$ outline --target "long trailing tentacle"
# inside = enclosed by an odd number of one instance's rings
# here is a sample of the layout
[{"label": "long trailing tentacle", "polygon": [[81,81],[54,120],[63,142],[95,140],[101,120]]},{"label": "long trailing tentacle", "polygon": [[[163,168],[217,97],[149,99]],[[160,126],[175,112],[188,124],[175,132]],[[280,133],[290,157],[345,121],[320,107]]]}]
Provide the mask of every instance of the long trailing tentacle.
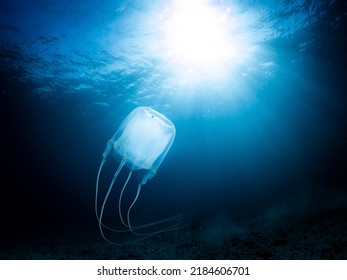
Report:
[{"label": "long trailing tentacle", "polygon": [[[100,215],[98,215],[98,213],[97,208],[98,210],[97,203],[95,207],[96,211],[96,215],[98,219],[99,223],[99,229],[102,236],[104,240],[111,244],[116,245],[129,245],[140,241],[148,238],[154,235],[155,234],[147,235],[146,235],[140,238],[135,239],[125,242],[119,243],[109,240],[105,235],[103,231],[103,228],[116,232],[123,232],[132,231],[131,227],[125,230],[118,230],[105,226],[102,222],[103,215],[105,206],[112,189],[115,181],[117,178],[121,170],[125,163],[125,160],[124,162],[122,161],[113,178],[110,185],[105,197],[101,208]],[[128,178],[123,187],[124,190],[131,176],[132,172],[129,172]],[[155,225],[157,222],[153,223],[152,223],[145,225],[145,227],[153,225]],[[99,178],[100,171],[104,163],[102,163],[100,168],[99,171],[98,176]],[[143,226],[139,227],[136,228],[142,228]],[[96,204],[97,202],[97,196],[96,198]]]},{"label": "long trailing tentacle", "polygon": [[99,181],[101,172],[104,165],[106,161],[106,160],[107,159],[103,158],[100,165],[97,176],[96,185],[95,202],[95,214],[98,220],[99,220],[98,209],[98,199],[99,185]]},{"label": "long trailing tentacle", "polygon": [[118,208],[119,216],[121,221],[124,226],[128,227],[128,226],[125,222],[123,218],[121,207],[123,195],[125,189],[130,178],[132,174],[132,171],[130,171],[127,179],[120,193],[120,195],[118,203]]},{"label": "long trailing tentacle", "polygon": [[[108,190],[105,196],[100,212],[100,214],[98,210],[98,199],[99,187],[100,175],[103,167],[106,161],[106,158],[103,158],[98,171],[96,183],[95,204],[95,214],[99,223],[100,232],[103,238],[109,243],[116,245],[125,245],[135,243],[142,240],[149,238],[157,234],[182,228],[188,225],[182,225],[179,215],[153,222],[138,226],[132,226],[130,222],[130,213],[138,198],[142,187],[143,183],[139,183],[136,195],[133,201],[129,207],[127,212],[126,221],[123,217],[121,208],[121,204],[123,196],[124,191],[130,179],[133,172],[131,169],[121,191],[118,204],[119,216],[122,223],[127,229],[120,229],[112,228],[107,226],[102,222],[105,206],[115,182],[118,176],[126,162],[123,158],[118,168],[113,177]],[[127,232],[131,232],[135,235],[143,237],[120,243],[114,242],[108,239],[105,235],[103,230],[104,228],[111,231],[121,233]],[[139,233],[138,230],[173,221],[177,222],[172,225],[156,231],[148,233]]]},{"label": "long trailing tentacle", "polygon": [[[131,232],[136,235],[142,236],[146,236],[150,237],[155,235],[161,233],[178,229],[188,226],[189,225],[182,225],[182,223],[179,215],[168,218],[148,224],[141,226],[132,226],[130,220],[130,215],[131,211],[137,200],[141,191],[142,186],[141,182],[138,186],[137,192],[135,197],[131,205],[129,206],[127,214],[127,224]],[[146,233],[140,233],[136,231],[136,230],[149,227],[149,225],[155,225],[168,222],[172,222],[173,221],[178,221],[178,222],[170,226],[164,228],[157,231]]]},{"label": "long trailing tentacle", "polygon": [[[116,232],[127,232],[130,230],[128,229],[124,229],[122,230],[109,227],[102,223],[101,214],[99,216],[98,207],[98,203],[99,183],[99,179],[101,171],[106,160],[104,157],[100,165],[97,177],[96,185],[95,204],[95,212],[98,222],[99,220],[99,225],[111,231]],[[112,188],[115,182],[125,163],[125,159],[124,161],[123,159],[114,175],[109,187],[108,191],[104,199],[102,210],[103,211],[105,205]]]},{"label": "long trailing tentacle", "polygon": [[[98,200],[99,184],[99,180],[101,171],[107,159],[103,158],[102,162],[101,162],[97,176],[96,185],[95,204],[95,213],[98,220],[101,218],[99,218],[98,209]],[[114,175],[109,188],[108,192],[105,197],[105,199],[108,197],[113,185],[119,174],[125,163],[125,160],[122,160],[117,170]],[[103,201],[105,202],[105,200]]]}]

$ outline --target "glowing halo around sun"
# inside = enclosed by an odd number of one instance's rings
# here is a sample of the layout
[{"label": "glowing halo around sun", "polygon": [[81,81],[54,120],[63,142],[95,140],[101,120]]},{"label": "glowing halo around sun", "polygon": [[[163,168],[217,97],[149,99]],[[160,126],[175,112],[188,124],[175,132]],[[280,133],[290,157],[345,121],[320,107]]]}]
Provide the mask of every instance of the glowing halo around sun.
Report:
[{"label": "glowing halo around sun", "polygon": [[161,28],[163,40],[162,47],[168,66],[172,70],[177,74],[190,80],[195,79],[214,79],[223,77],[248,57],[251,49],[246,40],[244,34],[238,30],[241,22],[234,17],[231,8],[224,5],[212,5],[211,1],[201,0],[191,0],[189,1],[180,0],[173,1],[171,6],[166,12],[161,23]]},{"label": "glowing halo around sun", "polygon": [[272,29],[261,20],[266,16],[259,7],[247,5],[235,0],[168,0],[164,1],[154,0],[145,0],[138,4],[129,5],[120,13],[119,17],[111,23],[107,32],[108,36],[104,43],[105,47],[114,58],[111,63],[105,66],[105,73],[121,73],[126,76],[139,76],[137,80],[129,85],[136,94],[137,100],[147,100],[156,96],[160,96],[169,100],[179,100],[184,97],[187,103],[197,99],[211,99],[223,103],[226,99],[237,102],[253,95],[252,85],[260,85],[259,80],[269,78],[274,67],[272,54],[264,43],[271,34]]}]

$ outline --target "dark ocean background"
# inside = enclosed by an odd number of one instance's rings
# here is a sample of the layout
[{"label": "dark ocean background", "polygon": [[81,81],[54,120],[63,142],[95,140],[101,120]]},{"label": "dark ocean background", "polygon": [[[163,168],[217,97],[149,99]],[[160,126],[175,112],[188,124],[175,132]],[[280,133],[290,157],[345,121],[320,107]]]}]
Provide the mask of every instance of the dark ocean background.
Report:
[{"label": "dark ocean background", "polygon": [[[150,1],[13,0],[0,2],[1,192],[0,259],[347,259],[347,2],[342,0],[318,1],[265,1],[261,0],[233,1],[208,1],[209,5],[222,10],[231,9],[230,17],[240,24],[235,37],[250,41],[240,43],[248,58],[235,65],[227,61],[225,76],[211,78],[195,65],[189,77],[166,61],[160,19],[165,23],[166,15],[175,1]],[[160,234],[132,245],[112,246],[102,239],[94,211],[95,181],[104,148],[126,116],[137,106],[149,106],[168,117],[176,125],[176,139],[155,176],[144,186],[133,213],[135,223],[144,223],[179,214],[188,227]],[[102,174],[101,187],[104,194],[118,165],[117,161],[108,161]],[[131,233],[106,234],[113,240],[132,240]],[[130,184],[126,202],[131,201],[139,174]],[[108,215],[117,217],[117,199],[113,198]],[[119,182],[123,182],[127,171],[123,170]]]}]

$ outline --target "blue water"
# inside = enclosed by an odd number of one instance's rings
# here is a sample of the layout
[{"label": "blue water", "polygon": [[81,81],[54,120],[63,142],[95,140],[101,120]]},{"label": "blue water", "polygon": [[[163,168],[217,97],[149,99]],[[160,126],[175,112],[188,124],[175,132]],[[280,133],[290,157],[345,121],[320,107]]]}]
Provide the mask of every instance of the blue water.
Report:
[{"label": "blue water", "polygon": [[[144,186],[133,220],[146,222],[178,213],[191,227],[182,232],[224,224],[246,223],[265,219],[275,226],[293,216],[310,217],[332,210],[345,211],[347,179],[347,99],[346,94],[347,82],[345,70],[347,59],[346,2],[341,0],[321,1],[202,1],[217,11],[225,13],[227,29],[238,51],[232,59],[224,61],[223,70],[216,75],[210,68],[172,55],[165,39],[165,26],[173,13],[175,1],[63,1],[0,1],[0,70],[3,183],[2,219],[5,225],[4,236],[15,243],[24,236],[29,240],[39,233],[48,238],[56,233],[98,236],[94,207],[95,179],[105,145],[130,111],[139,106],[149,106],[167,116],[176,126],[176,139],[154,178]],[[117,162],[110,162],[105,171],[104,188],[117,166]]]}]

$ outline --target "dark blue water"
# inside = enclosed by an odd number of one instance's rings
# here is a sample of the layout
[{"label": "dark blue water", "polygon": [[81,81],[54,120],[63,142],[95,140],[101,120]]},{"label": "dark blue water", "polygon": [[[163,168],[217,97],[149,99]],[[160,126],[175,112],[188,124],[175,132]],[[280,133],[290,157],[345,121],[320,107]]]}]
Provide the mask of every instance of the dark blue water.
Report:
[{"label": "dark blue water", "polygon": [[[347,64],[346,1],[199,1],[224,17],[220,27],[227,27],[226,53],[233,56],[219,57],[215,66],[204,57],[194,58],[200,47],[188,55],[172,51],[166,31],[176,29],[169,24],[177,2],[165,1],[0,1],[0,54],[1,124],[1,259],[49,258],[71,259],[86,258],[153,258],[157,259],[226,258],[256,259],[260,258],[347,259],[346,223],[347,207],[347,78],[345,69]],[[139,106],[149,106],[167,116],[176,125],[176,138],[155,177],[144,186],[134,212],[134,221],[141,223],[179,214],[189,226],[181,230],[156,236],[137,246],[112,247],[101,238],[94,212],[95,179],[105,146],[129,112]],[[104,193],[119,163],[111,160],[105,167],[102,183]],[[129,202],[137,185],[134,181],[130,186]],[[125,169],[119,180],[125,180]],[[116,240],[132,236],[116,236]],[[116,200],[114,214],[117,218]]]}]

